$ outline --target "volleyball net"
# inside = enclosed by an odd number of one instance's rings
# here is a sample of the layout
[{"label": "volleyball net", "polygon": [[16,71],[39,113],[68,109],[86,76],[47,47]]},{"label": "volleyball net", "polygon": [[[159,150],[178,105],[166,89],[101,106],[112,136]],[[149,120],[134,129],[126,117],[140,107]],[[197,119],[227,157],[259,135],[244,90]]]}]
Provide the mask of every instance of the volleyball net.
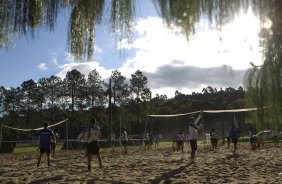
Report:
[{"label": "volleyball net", "polygon": [[[201,132],[202,130],[203,135],[202,139],[205,140],[207,135],[209,135],[209,130],[203,127],[208,127],[213,125],[212,122],[208,123],[204,121],[204,119],[209,113],[209,117],[212,114],[229,113],[233,113],[233,118],[229,121],[231,125],[227,125],[229,126],[234,125],[238,128],[238,121],[235,114],[242,112],[249,112],[258,110],[258,108],[244,108],[242,109],[234,109],[212,110],[200,110],[191,112],[175,114],[148,114],[146,120],[144,131],[146,132],[150,129],[155,126],[152,124],[157,124],[155,125],[159,126],[154,128],[154,132],[157,128],[159,128],[161,132],[166,132],[167,136],[170,140],[177,131],[188,128],[187,127],[187,117],[194,117],[198,123],[203,125]],[[219,120],[218,119],[216,123],[220,126],[220,129],[222,124],[219,125]],[[226,132],[228,131],[226,130],[222,130]],[[225,128],[227,127],[226,125]]]},{"label": "volleyball net", "polygon": [[[45,127],[33,128],[28,129],[24,128],[19,128],[10,126],[3,124],[1,124],[0,137],[0,153],[11,153],[13,152],[16,145],[17,144],[29,144],[33,145],[34,144],[38,144],[38,139],[32,139],[32,137],[31,133],[35,131],[38,131],[44,128]],[[4,140],[3,131],[4,133],[4,128],[10,130],[22,132],[25,136],[21,140],[17,140],[13,137],[14,138],[5,138]],[[52,124],[48,125],[48,128],[56,127],[64,123],[65,123],[66,129],[65,127],[65,132],[64,141],[68,142],[68,119],[66,119],[59,122]],[[26,137],[31,137],[31,140],[25,140]],[[29,134],[31,135],[27,136]]]}]

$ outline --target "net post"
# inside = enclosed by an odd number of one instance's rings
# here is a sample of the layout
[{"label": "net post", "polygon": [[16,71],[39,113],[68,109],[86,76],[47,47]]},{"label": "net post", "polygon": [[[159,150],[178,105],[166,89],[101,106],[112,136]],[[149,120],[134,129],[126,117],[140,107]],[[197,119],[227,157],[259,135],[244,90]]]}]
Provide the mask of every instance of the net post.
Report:
[{"label": "net post", "polygon": [[121,137],[121,117],[120,115],[119,122],[119,137]]},{"label": "net post", "polygon": [[147,113],[147,116],[145,126],[144,134],[146,134],[147,126],[148,121],[148,117],[149,117]]},{"label": "net post", "polygon": [[69,148],[68,143],[69,145],[68,132],[68,118],[66,121],[66,141],[67,145],[66,143],[67,152],[68,164],[69,165],[70,165],[69,158]]},{"label": "net post", "polygon": [[201,115],[202,129],[202,136],[204,137],[202,137],[204,145],[204,149],[205,149],[206,143],[207,140],[205,140],[205,136],[204,125],[203,112],[202,110],[200,111]]}]

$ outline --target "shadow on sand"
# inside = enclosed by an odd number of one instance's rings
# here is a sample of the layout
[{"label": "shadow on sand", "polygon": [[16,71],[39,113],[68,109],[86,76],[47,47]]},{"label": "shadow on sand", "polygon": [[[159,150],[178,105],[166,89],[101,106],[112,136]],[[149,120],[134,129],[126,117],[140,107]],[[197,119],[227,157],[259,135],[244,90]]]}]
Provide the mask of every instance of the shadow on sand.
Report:
[{"label": "shadow on sand", "polygon": [[173,178],[178,178],[177,174],[179,174],[185,169],[190,166],[194,163],[192,160],[191,162],[187,164],[176,169],[175,169],[163,174],[155,179],[151,180],[149,180],[149,182],[155,184],[155,183],[159,183],[164,180],[165,181],[164,184],[168,184],[172,182],[170,179]]}]

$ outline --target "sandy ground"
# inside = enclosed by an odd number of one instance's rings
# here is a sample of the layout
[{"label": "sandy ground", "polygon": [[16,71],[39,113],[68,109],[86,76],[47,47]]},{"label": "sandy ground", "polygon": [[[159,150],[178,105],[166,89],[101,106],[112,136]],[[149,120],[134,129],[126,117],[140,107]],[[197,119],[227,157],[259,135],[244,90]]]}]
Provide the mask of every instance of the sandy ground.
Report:
[{"label": "sandy ground", "polygon": [[222,146],[213,152],[209,147],[203,148],[199,148],[196,154],[197,158],[193,163],[189,158],[189,149],[187,153],[176,152],[169,148],[142,150],[138,147],[128,147],[129,154],[124,155],[121,148],[117,148],[115,152],[102,150],[101,155],[103,167],[99,169],[96,158],[93,158],[91,172],[87,171],[86,159],[83,150],[69,151],[58,151],[52,160],[50,168],[48,170],[45,155],[39,168],[36,167],[37,159],[37,154],[0,154],[0,183],[282,183],[282,148],[264,148],[254,151],[250,150],[248,146],[240,146],[237,154],[232,154],[231,149]]}]

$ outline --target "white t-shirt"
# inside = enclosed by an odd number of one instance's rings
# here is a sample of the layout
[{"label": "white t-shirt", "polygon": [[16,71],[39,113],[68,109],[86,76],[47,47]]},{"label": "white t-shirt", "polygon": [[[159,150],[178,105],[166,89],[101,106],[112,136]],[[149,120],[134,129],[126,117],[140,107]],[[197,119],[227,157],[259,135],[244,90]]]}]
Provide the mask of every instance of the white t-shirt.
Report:
[{"label": "white t-shirt", "polygon": [[216,132],[213,131],[210,133],[210,137],[213,138],[217,138],[217,136]]},{"label": "white t-shirt", "polygon": [[123,131],[122,139],[128,141],[128,136],[126,131]]},{"label": "white t-shirt", "polygon": [[90,128],[88,132],[87,131],[88,137],[87,143],[88,142],[89,143],[94,141],[98,141],[100,139],[101,135],[100,130],[96,128]]},{"label": "white t-shirt", "polygon": [[194,125],[198,128],[196,128],[192,126],[188,126],[188,140],[193,140],[198,138],[198,129],[202,128],[201,127],[201,125],[199,126]]}]

